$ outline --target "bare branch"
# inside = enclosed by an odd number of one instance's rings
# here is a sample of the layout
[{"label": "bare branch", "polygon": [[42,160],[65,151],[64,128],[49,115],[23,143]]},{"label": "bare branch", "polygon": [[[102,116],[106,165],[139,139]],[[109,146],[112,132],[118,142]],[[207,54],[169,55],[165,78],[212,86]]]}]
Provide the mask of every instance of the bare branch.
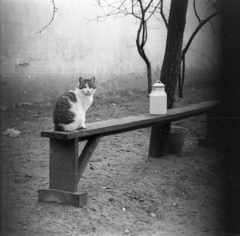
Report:
[{"label": "bare branch", "polygon": [[142,47],[144,47],[147,41],[148,33],[146,20],[143,24],[143,32],[142,36],[143,34],[142,38],[143,36]]},{"label": "bare branch", "polygon": [[39,31],[35,33],[40,33],[45,29],[53,22],[55,16],[55,12],[56,13],[58,9],[56,8],[54,0],[52,0],[53,8],[53,12],[52,17],[49,23],[40,30],[41,31]]},{"label": "bare branch", "polygon": [[110,14],[107,15],[110,15],[115,14],[113,13],[117,11],[119,13],[124,13],[124,15],[127,11],[122,10],[121,7],[124,7],[124,3],[126,2],[126,0],[124,1],[117,7],[113,6],[115,5],[110,5],[108,4],[109,9],[110,7],[114,9],[108,13]]},{"label": "bare branch", "polygon": [[136,5],[138,4],[138,0],[134,0],[128,1],[130,0],[118,1],[109,3],[107,0],[102,0],[101,2],[99,1],[97,2],[103,13],[99,15],[96,15],[96,17],[92,19],[85,19],[88,20],[88,24],[91,21],[103,22],[104,21],[109,17],[120,18],[130,15],[134,16],[136,19],[141,20],[140,13],[141,15],[141,11],[140,10],[138,11],[135,9],[140,8]]},{"label": "bare branch", "polygon": [[217,10],[219,10],[217,6],[216,2],[216,0],[214,4],[214,1],[210,0],[209,0],[210,4]]},{"label": "bare branch", "polygon": [[160,0],[160,4],[161,2],[160,7],[160,13],[166,27],[168,30],[168,24],[167,20],[163,11],[163,0]]},{"label": "bare branch", "polygon": [[202,20],[200,18],[197,12],[196,7],[196,0],[193,0],[193,6],[195,14],[199,22],[200,24]]},{"label": "bare branch", "polygon": [[204,20],[202,20],[200,24],[198,26],[194,31],[185,47],[182,52],[182,54],[184,54],[185,55],[189,48],[194,38],[200,29],[208,22],[214,17],[218,15],[219,14],[221,13],[218,11],[214,13],[208,17]]},{"label": "bare branch", "polygon": [[[89,22],[95,20],[99,21],[101,18],[103,22],[106,18],[113,16],[116,18],[119,17],[124,17],[128,15],[131,15],[140,20],[142,19],[142,15],[144,15],[145,22],[146,21],[148,21],[151,17],[157,10],[159,6],[160,2],[155,3],[158,5],[154,6],[153,3],[154,0],[150,0],[146,6],[144,5],[142,0],[128,0],[112,2],[110,4],[107,0],[103,0],[101,1],[97,1],[98,6],[102,9],[103,13],[102,15],[98,15],[93,19],[91,20],[85,19],[89,21]],[[145,20],[145,15],[146,17],[148,14],[148,16]],[[104,10],[107,9],[107,11]]]},{"label": "bare branch", "polygon": [[158,3],[154,8],[150,15],[149,16],[146,20],[147,21],[150,19],[155,12],[158,7],[160,3],[159,1]]},{"label": "bare branch", "polygon": [[141,0],[136,0],[139,2],[141,11],[141,21],[139,29],[140,33],[139,31],[139,36],[142,31],[142,37],[141,48],[143,48],[145,43],[144,44],[145,40],[146,25],[145,16],[145,11],[143,7],[142,2]]},{"label": "bare branch", "polygon": [[131,12],[134,17],[140,20],[141,20],[141,17],[139,16],[140,12],[139,14],[138,12],[138,16],[135,12],[135,8],[137,4],[138,3],[133,4],[134,0],[132,0],[132,12]]},{"label": "bare branch", "polygon": [[144,11],[146,12],[149,8],[153,1],[154,0],[151,0],[147,6]]},{"label": "bare branch", "polygon": [[192,49],[190,49],[190,50],[195,52],[199,54],[208,59],[213,66],[213,67],[217,73],[218,70],[215,63],[213,62],[211,58],[207,56],[202,53],[199,52]]},{"label": "bare branch", "polygon": [[103,10],[103,15],[97,15],[94,20],[98,21],[100,20],[104,21],[109,17],[113,16],[117,18],[124,17],[128,15],[132,15],[138,22],[138,28],[136,38],[136,44],[138,52],[141,57],[144,61],[147,67],[148,85],[148,92],[151,92],[152,77],[151,70],[151,64],[147,57],[145,53],[144,47],[147,41],[148,37],[148,29],[147,22],[155,13],[158,9],[159,5],[159,0],[156,6],[153,5],[154,0],[145,1],[141,0],[120,0],[122,1],[116,0],[96,0],[99,7]]},{"label": "bare branch", "polygon": [[156,13],[154,13],[154,17],[159,21],[161,20]]},{"label": "bare branch", "polygon": [[[199,24],[190,37],[185,47],[182,51],[182,55],[181,59],[182,65],[182,72],[179,76],[179,97],[182,97],[182,90],[184,82],[185,76],[185,56],[194,38],[201,28],[208,22],[212,23],[211,22],[211,19],[221,13],[219,12],[221,11],[216,11],[216,12],[207,17],[205,20],[201,20],[198,15],[199,23]],[[195,14],[197,15],[195,6],[194,4]],[[195,0],[194,1],[195,3]]]}]

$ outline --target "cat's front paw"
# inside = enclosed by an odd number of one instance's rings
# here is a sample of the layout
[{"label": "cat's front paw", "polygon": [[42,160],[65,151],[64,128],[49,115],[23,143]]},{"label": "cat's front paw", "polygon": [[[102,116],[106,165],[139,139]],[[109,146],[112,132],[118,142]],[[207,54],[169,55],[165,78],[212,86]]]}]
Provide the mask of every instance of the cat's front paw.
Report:
[{"label": "cat's front paw", "polygon": [[87,127],[84,123],[81,127],[83,129],[87,129]]}]

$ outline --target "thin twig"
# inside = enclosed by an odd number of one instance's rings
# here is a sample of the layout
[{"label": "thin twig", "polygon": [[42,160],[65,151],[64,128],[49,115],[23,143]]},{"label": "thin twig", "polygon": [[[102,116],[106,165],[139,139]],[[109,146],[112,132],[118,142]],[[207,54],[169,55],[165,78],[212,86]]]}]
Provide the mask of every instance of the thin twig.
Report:
[{"label": "thin twig", "polygon": [[214,17],[218,15],[221,12],[217,11],[219,12],[216,12],[206,18],[205,20],[201,21],[201,22],[194,31],[190,38],[189,38],[188,42],[182,52],[182,54],[186,54],[187,50],[188,52],[189,47],[191,44],[195,36],[202,27]]},{"label": "thin twig", "polygon": [[[149,16],[146,20],[147,22],[155,12],[158,7],[160,3],[159,1],[158,3],[154,8],[150,15]],[[146,8],[146,10],[147,10],[147,9]]]},{"label": "thin twig", "polygon": [[211,0],[209,0],[210,4],[217,10],[218,10],[218,8],[216,4]]},{"label": "thin twig", "polygon": [[199,25],[202,21],[199,16],[196,9],[196,0],[193,1],[193,6],[195,14],[199,22]]},{"label": "thin twig", "polygon": [[218,69],[215,64],[211,59],[211,58],[202,53],[199,52],[193,49],[189,48],[189,50],[194,52],[204,57],[210,61],[210,62],[213,66],[213,67],[216,71],[217,73]]},{"label": "thin twig", "polygon": [[[208,22],[210,22],[211,19],[221,13],[219,12],[221,11],[217,11],[206,18],[207,19],[201,20],[198,16],[199,21],[199,25],[197,27],[193,32],[188,41],[186,45],[182,51],[181,61],[182,65],[182,72],[179,76],[179,94],[180,96],[178,97],[182,97],[182,90],[184,82],[185,76],[185,56],[194,38],[200,29]],[[211,61],[208,57],[204,55],[207,58]],[[195,15],[196,13],[196,8],[195,10]],[[199,54],[201,54],[200,52]]]},{"label": "thin twig", "polygon": [[160,14],[162,18],[167,29],[168,29],[168,23],[164,13],[163,12],[163,0],[160,0],[161,5],[160,6]]},{"label": "thin twig", "polygon": [[53,8],[53,12],[52,17],[49,23],[40,30],[41,31],[39,31],[35,33],[40,33],[50,25],[54,19],[55,15],[55,13],[56,13],[58,9],[56,8],[54,0],[52,0]]},{"label": "thin twig", "polygon": [[148,5],[145,9],[145,11],[147,11],[152,3],[154,1],[152,0],[151,0]]}]

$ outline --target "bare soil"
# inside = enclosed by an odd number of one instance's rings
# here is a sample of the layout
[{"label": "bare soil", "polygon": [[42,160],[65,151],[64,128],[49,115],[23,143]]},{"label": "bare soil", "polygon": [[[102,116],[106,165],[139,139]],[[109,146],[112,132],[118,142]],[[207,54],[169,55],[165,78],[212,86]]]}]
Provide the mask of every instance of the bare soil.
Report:
[{"label": "bare soil", "polygon": [[[51,116],[54,102],[36,103],[16,104],[16,106],[1,110],[1,183],[1,235],[35,236],[52,235],[70,236],[87,235],[116,235],[147,236],[151,235],[182,236],[220,235],[224,233],[222,227],[224,221],[223,202],[223,181],[224,175],[223,171],[221,150],[198,147],[198,138],[204,138],[206,123],[206,116],[202,115],[177,122],[178,125],[188,128],[188,133],[182,154],[170,154],[164,157],[155,159],[148,157],[148,150],[150,135],[150,128],[138,130],[117,135],[109,136],[102,139],[87,167],[82,178],[79,183],[79,191],[88,191],[88,204],[82,208],[63,205],[38,202],[37,190],[48,188],[49,143],[47,139],[40,136],[41,131],[52,127],[52,120]],[[120,92],[96,95],[94,102],[87,115],[87,123],[91,122],[140,114],[148,112],[148,98],[145,91],[131,90]],[[213,84],[198,85],[192,84],[185,87],[185,94],[183,99],[176,98],[175,107],[216,98],[216,90]],[[14,128],[22,133],[16,138],[8,137],[2,133],[9,128]]]}]

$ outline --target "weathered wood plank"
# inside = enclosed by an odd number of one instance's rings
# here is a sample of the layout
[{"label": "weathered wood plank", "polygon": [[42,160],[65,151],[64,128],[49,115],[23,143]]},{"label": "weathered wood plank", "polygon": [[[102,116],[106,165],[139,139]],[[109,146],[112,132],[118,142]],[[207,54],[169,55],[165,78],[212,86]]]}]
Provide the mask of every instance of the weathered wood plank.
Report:
[{"label": "weathered wood plank", "polygon": [[49,189],[55,189],[72,192],[77,192],[78,178],[78,146],[79,144],[78,139],[66,140],[54,139],[50,138],[50,152],[49,175]]},{"label": "weathered wood plank", "polygon": [[197,104],[193,104],[185,106],[179,108],[169,109],[166,115],[154,116],[149,114],[145,114],[136,116],[131,116],[118,119],[114,119],[92,123],[87,124],[87,129],[78,130],[73,132],[62,132],[50,130],[44,131],[41,132],[41,136],[44,137],[59,139],[68,140],[72,139],[79,138],[80,141],[89,139],[89,137],[100,134],[104,136],[120,133],[137,129],[142,128],[150,127],[154,125],[159,124],[158,125],[175,121],[187,118],[193,116],[206,113],[210,110],[217,106],[221,102],[217,101],[209,101],[203,102]]}]

